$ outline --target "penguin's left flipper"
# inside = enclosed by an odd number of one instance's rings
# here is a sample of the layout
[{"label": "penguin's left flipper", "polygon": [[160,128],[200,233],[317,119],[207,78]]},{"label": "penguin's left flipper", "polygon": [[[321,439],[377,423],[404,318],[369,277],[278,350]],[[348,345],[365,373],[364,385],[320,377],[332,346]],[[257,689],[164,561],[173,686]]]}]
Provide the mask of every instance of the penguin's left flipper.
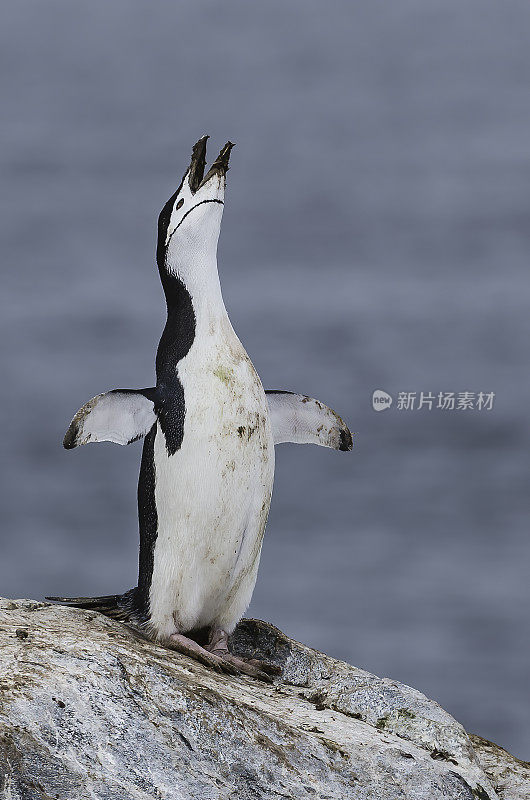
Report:
[{"label": "penguin's left flipper", "polygon": [[122,445],[126,445],[146,435],[156,421],[154,406],[154,388],[137,390],[127,389],[118,389],[98,395],[87,402],[75,415],[64,437],[63,446],[69,449],[91,442],[109,441]]},{"label": "penguin's left flipper", "polygon": [[277,390],[266,390],[275,444],[290,442],[302,444],[311,443],[343,451],[350,451],[353,446],[352,434],[342,419],[331,409],[319,401],[308,396]]}]

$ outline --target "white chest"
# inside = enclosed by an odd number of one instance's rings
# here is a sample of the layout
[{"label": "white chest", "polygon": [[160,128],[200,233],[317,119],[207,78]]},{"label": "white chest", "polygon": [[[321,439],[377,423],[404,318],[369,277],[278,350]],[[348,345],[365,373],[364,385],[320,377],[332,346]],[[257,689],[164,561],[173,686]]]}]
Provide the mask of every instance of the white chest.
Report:
[{"label": "white chest", "polygon": [[271,496],[274,470],[274,449],[265,394],[252,364],[230,327],[220,336],[207,336],[195,341],[187,356],[178,364],[178,375],[184,390],[185,408],[184,434],[181,447],[174,455],[168,456],[162,431],[158,427],[154,448],[155,470],[155,494],[158,522],[150,596],[151,622],[159,635],[205,626],[229,614],[233,605],[237,620],[250,600]]}]

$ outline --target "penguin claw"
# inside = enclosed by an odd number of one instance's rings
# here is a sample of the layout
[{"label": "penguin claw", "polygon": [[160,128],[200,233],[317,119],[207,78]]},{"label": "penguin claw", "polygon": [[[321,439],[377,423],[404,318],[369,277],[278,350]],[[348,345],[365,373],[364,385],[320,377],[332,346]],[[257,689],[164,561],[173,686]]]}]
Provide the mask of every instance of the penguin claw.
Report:
[{"label": "penguin claw", "polygon": [[257,679],[261,680],[266,683],[272,683],[272,674],[279,674],[280,670],[274,666],[266,664],[255,659],[246,660],[235,656],[225,651],[221,657],[224,662],[236,668],[240,674],[244,674]]},{"label": "penguin claw", "polygon": [[219,660],[214,668],[217,673],[224,674],[228,674],[234,676],[239,676],[241,673],[239,669],[234,665],[228,662],[223,659],[219,659]]},{"label": "penguin claw", "polygon": [[248,662],[249,663],[256,666],[261,670],[267,673],[272,676],[278,676],[282,674],[282,668],[277,665],[261,661],[257,659],[249,659]]}]

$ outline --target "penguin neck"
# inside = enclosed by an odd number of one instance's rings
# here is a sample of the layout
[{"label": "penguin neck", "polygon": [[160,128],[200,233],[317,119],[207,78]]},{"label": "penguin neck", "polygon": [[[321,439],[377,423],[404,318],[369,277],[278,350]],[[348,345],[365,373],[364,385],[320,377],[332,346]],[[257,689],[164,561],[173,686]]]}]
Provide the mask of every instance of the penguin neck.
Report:
[{"label": "penguin neck", "polygon": [[184,321],[192,315],[194,319],[195,336],[200,336],[208,331],[211,333],[222,326],[227,317],[227,314],[222,295],[217,266],[216,256],[206,258],[197,257],[186,259],[184,256],[166,263],[166,269],[161,278],[166,298],[168,319]]}]

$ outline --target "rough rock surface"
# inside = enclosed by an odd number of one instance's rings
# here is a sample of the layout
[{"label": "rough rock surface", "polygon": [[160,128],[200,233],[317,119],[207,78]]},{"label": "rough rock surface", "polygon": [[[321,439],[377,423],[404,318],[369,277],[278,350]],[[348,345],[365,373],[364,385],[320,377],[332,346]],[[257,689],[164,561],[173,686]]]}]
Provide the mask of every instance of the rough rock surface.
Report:
[{"label": "rough rock surface", "polygon": [[63,608],[26,600],[0,601],[0,797],[12,800],[115,800],[163,798],[170,800],[247,800],[288,798],[374,800],[519,800],[530,797],[530,768],[490,742],[468,735],[452,717],[416,690],[342,663],[291,640],[274,627],[258,621],[242,620],[233,637],[233,648],[241,654],[263,657],[283,667],[283,676],[270,686],[250,679],[216,675],[192,660],[149,643],[127,628],[96,613]]}]

